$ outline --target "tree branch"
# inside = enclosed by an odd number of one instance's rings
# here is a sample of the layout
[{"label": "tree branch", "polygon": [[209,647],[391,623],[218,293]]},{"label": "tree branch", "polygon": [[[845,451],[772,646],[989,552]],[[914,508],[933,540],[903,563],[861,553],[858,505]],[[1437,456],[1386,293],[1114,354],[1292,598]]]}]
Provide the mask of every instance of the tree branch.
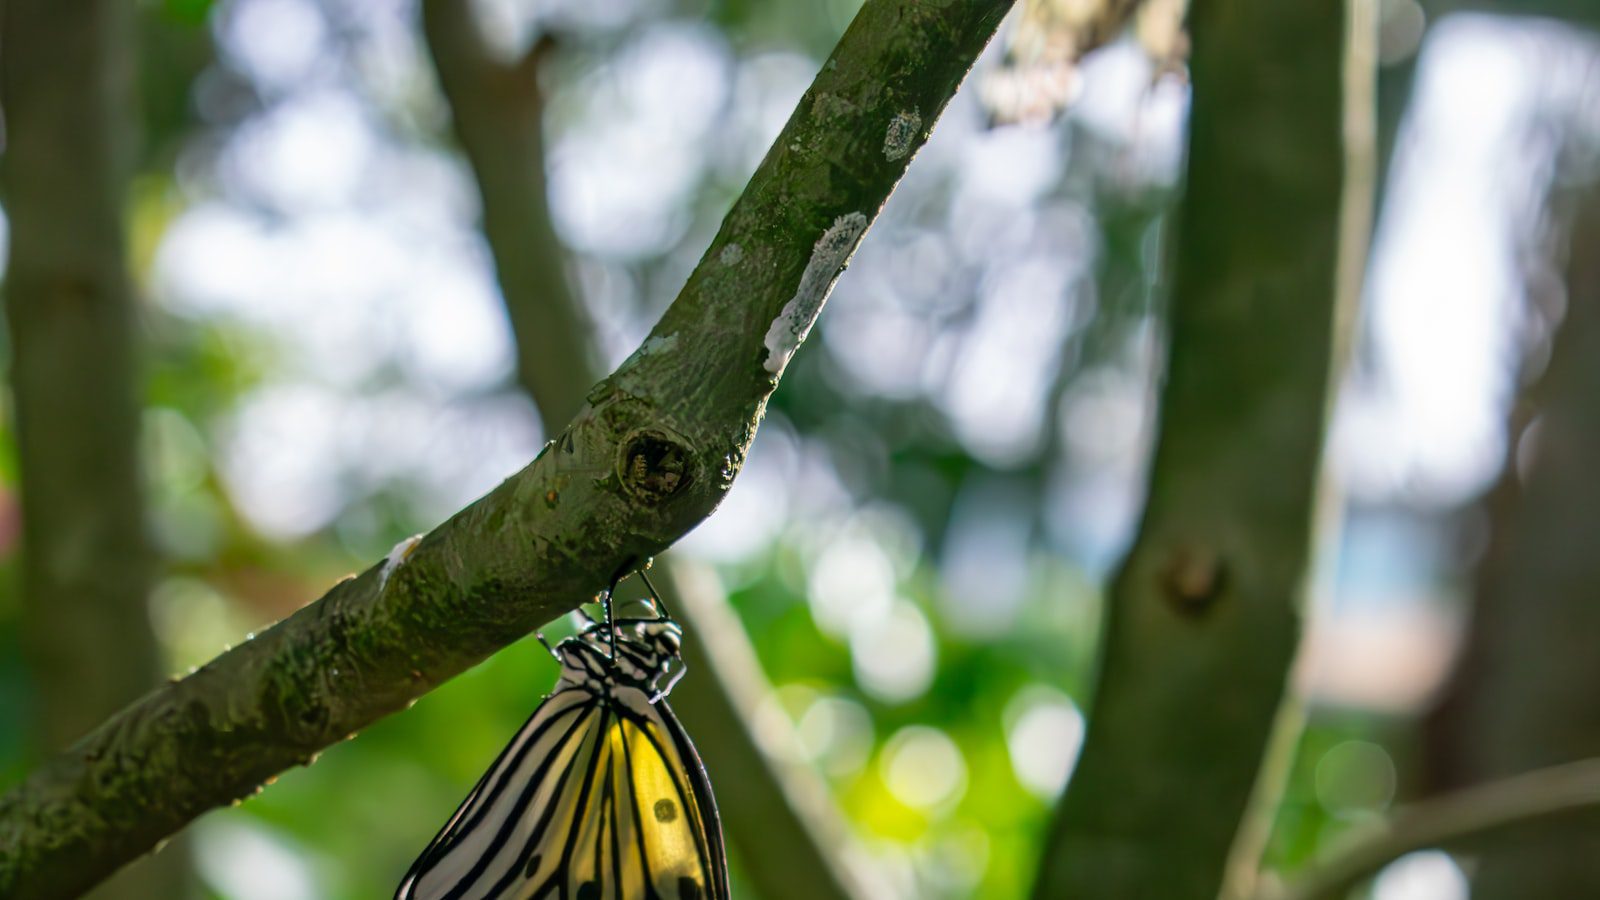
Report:
[{"label": "tree branch", "polygon": [[736,476],[770,393],[854,248],[1007,9],[1010,0],[869,0],[815,80],[678,297],[637,352],[587,395],[587,404],[529,466],[419,540],[401,545],[385,561],[333,587],[324,597],[262,634],[132,705],[39,769],[0,801],[0,895],[17,898],[63,897],[81,891],[208,809],[254,793],[267,778],[405,705],[454,674],[589,598],[616,573],[654,555],[712,512]]},{"label": "tree branch", "polygon": [[1260,891],[1257,900],[1337,900],[1392,861],[1415,850],[1456,845],[1512,828],[1600,809],[1600,758],[1536,770],[1424,801],[1397,813],[1391,822],[1364,833],[1288,888]]},{"label": "tree branch", "polygon": [[[557,403],[557,415],[567,416],[582,400],[582,390],[603,375],[594,364],[593,333],[580,314],[583,306],[563,273],[564,252],[550,223],[542,168],[545,151],[540,124],[542,98],[536,82],[538,59],[551,43],[543,37],[515,67],[494,60],[481,37],[470,6],[457,0],[423,0],[424,31],[441,85],[451,106],[454,129],[476,177],[484,210],[483,227],[495,258],[503,298],[519,351],[518,380],[543,411]],[[674,691],[673,707],[688,726],[719,787],[719,804],[728,838],[746,862],[744,870],[757,895],[770,899],[844,900],[885,894],[862,889],[843,849],[846,828],[821,779],[806,766],[785,766],[763,748],[750,726],[756,706],[769,688],[746,634],[725,603],[713,575],[673,559],[659,559],[672,589],[673,610],[688,625],[683,656],[701,671]],[[788,746],[799,746],[791,730]]]},{"label": "tree branch", "polygon": [[1371,111],[1370,101],[1344,86],[1346,74],[1373,61],[1346,53],[1346,6],[1341,0],[1196,0],[1191,13],[1193,92],[1186,191],[1179,210],[1166,372],[1146,509],[1133,547],[1110,586],[1100,672],[1084,749],[1048,840],[1036,897],[1216,898],[1231,849],[1253,853],[1239,834],[1261,774],[1300,634],[1300,601],[1310,555],[1326,409],[1357,288],[1368,220],[1370,126],[1352,111]]}]

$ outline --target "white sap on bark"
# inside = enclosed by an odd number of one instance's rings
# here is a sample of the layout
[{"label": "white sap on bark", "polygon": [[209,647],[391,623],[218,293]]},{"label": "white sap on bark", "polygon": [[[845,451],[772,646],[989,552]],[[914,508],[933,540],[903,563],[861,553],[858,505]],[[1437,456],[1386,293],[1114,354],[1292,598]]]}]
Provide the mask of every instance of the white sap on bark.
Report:
[{"label": "white sap on bark", "polygon": [[825,300],[834,281],[845,265],[868,224],[867,218],[859,212],[852,212],[837,218],[816,242],[795,294],[772,323],[764,339],[767,356],[763,368],[774,375],[780,375],[796,349],[808,334]]},{"label": "white sap on bark", "polygon": [[379,575],[379,582],[380,588],[385,585],[392,575],[416,548],[422,539],[423,534],[417,534],[406,538],[397,543],[386,556],[381,567]]}]

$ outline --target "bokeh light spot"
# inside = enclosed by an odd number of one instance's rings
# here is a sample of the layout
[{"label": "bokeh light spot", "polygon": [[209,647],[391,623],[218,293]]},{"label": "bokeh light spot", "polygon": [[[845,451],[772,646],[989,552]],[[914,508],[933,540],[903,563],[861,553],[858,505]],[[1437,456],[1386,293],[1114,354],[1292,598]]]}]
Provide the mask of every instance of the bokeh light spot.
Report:
[{"label": "bokeh light spot", "polygon": [[1331,814],[1338,816],[1357,816],[1381,811],[1388,806],[1394,795],[1396,784],[1396,771],[1392,760],[1384,748],[1371,742],[1351,740],[1338,744],[1326,752],[1318,763],[1315,772],[1315,788],[1318,801]]},{"label": "bokeh light spot", "polygon": [[1063,693],[1042,685],[1033,685],[1020,692],[1008,706],[1006,743],[1017,779],[1027,789],[1041,799],[1050,800],[1059,795],[1065,786],[1081,750],[1086,728],[1084,717],[1072,700]]},{"label": "bokeh light spot", "polygon": [[966,788],[967,768],[960,750],[950,738],[940,730],[915,724],[902,729],[890,738],[884,750],[882,776],[889,791],[899,801],[912,808],[925,811],[956,803]]},{"label": "bokeh light spot", "polygon": [[918,607],[908,601],[896,601],[884,618],[863,621],[851,630],[850,644],[856,681],[864,691],[885,702],[905,702],[923,694],[931,685],[935,672],[937,654],[933,634],[927,619]]},{"label": "bokeh light spot", "polygon": [[1408,854],[1393,862],[1379,873],[1373,883],[1372,900],[1466,900],[1469,896],[1469,882],[1461,867],[1444,851],[1428,850]]}]

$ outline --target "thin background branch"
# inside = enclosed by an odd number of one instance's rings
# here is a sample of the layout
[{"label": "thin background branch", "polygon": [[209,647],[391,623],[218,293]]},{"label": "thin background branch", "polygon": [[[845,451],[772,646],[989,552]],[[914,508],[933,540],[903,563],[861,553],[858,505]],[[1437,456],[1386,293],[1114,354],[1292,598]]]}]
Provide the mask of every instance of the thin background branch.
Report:
[{"label": "thin background branch", "polygon": [[1448,847],[1479,840],[1517,828],[1600,809],[1600,760],[1586,760],[1531,772],[1447,794],[1400,811],[1390,823],[1362,834],[1287,888],[1265,888],[1257,894],[1257,900],[1338,900],[1395,859],[1414,851],[1436,847]]}]

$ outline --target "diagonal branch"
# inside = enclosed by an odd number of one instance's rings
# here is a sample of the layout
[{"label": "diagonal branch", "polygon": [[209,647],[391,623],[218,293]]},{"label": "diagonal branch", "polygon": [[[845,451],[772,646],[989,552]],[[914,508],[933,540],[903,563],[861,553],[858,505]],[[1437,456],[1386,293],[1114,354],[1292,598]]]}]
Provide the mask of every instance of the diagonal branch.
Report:
[{"label": "diagonal branch", "polygon": [[[494,256],[501,292],[519,352],[518,380],[547,419],[567,417],[582,400],[583,389],[602,377],[593,359],[593,332],[583,320],[582,306],[563,270],[565,253],[550,222],[543,170],[545,151],[540,119],[543,98],[536,82],[538,57],[552,42],[543,38],[517,67],[495,61],[480,33],[470,5],[454,0],[423,0],[422,25],[439,80],[451,109],[455,134],[474,172],[483,208],[483,229]],[[672,704],[692,732],[709,769],[717,776],[724,826],[756,894],[767,899],[843,900],[884,894],[864,888],[842,849],[847,830],[820,777],[806,765],[786,765],[766,751],[752,728],[753,710],[769,687],[746,634],[727,606],[713,576],[675,559],[663,559],[676,613],[687,623],[684,653],[702,672],[676,689]]]},{"label": "diagonal branch", "polygon": [[1011,0],[870,0],[852,24],[729,214],[680,295],[635,355],[587,394],[587,404],[529,466],[439,526],[259,636],[123,710],[0,799],[0,894],[20,900],[75,895],[211,808],[253,793],[271,776],[392,712],[530,630],[585,601],[616,572],[660,551],[713,511],[739,470],[770,394],[863,234],[1008,8]]}]

